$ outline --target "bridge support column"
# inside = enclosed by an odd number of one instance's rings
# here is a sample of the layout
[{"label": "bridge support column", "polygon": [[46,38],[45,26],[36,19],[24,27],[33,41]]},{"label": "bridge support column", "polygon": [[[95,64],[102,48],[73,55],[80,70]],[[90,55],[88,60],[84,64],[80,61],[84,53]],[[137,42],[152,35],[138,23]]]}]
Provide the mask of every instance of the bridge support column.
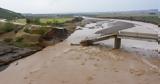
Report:
[{"label": "bridge support column", "polygon": [[121,38],[118,38],[116,35],[115,37],[114,48],[116,49],[120,49],[121,47]]},{"label": "bridge support column", "polygon": [[158,40],[158,56],[160,56],[160,40]]}]

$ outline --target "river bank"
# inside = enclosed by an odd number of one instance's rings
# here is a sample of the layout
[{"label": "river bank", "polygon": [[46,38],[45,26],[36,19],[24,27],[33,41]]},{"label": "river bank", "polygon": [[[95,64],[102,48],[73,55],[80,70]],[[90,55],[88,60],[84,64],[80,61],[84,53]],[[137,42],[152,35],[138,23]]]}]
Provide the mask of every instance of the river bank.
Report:
[{"label": "river bank", "polygon": [[77,25],[81,23],[82,18],[74,18],[70,20],[67,20],[62,27],[52,26],[46,26],[30,24],[26,24],[11,22],[4,21],[0,21],[0,71],[6,69],[9,64],[17,60],[31,55],[43,49],[48,46],[57,44],[57,43],[61,42],[67,38],[75,29]]}]

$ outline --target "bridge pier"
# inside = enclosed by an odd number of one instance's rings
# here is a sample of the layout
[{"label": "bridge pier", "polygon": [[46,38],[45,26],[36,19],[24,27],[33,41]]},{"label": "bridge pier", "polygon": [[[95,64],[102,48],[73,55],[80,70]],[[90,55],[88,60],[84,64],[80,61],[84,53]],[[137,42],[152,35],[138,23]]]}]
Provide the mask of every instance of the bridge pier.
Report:
[{"label": "bridge pier", "polygon": [[115,37],[114,48],[116,49],[120,49],[121,47],[121,38],[118,38],[116,35]]},{"label": "bridge pier", "polygon": [[158,40],[158,56],[160,56],[160,40]]}]

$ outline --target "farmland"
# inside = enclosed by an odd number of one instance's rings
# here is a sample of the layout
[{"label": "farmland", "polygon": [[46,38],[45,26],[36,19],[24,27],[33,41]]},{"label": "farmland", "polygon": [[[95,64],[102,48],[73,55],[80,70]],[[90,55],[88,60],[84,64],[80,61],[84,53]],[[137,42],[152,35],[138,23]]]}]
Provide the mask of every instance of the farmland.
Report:
[{"label": "farmland", "polygon": [[[60,18],[62,17],[58,18],[39,18],[41,19],[37,18],[39,19],[41,24],[48,24],[46,23],[51,24],[57,23],[61,24],[66,23],[64,22],[74,19],[69,17],[62,18],[64,17]],[[17,19],[15,20],[11,20],[11,22],[21,23],[22,24],[26,24],[26,19]]]}]

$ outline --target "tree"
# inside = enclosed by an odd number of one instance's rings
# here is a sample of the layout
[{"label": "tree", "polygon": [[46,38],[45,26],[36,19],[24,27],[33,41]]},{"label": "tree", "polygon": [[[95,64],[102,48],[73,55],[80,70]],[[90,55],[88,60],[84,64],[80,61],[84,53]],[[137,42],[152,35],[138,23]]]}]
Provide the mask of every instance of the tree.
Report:
[{"label": "tree", "polygon": [[27,18],[26,21],[27,24],[37,24],[37,25],[41,24],[40,19],[38,18]]}]

